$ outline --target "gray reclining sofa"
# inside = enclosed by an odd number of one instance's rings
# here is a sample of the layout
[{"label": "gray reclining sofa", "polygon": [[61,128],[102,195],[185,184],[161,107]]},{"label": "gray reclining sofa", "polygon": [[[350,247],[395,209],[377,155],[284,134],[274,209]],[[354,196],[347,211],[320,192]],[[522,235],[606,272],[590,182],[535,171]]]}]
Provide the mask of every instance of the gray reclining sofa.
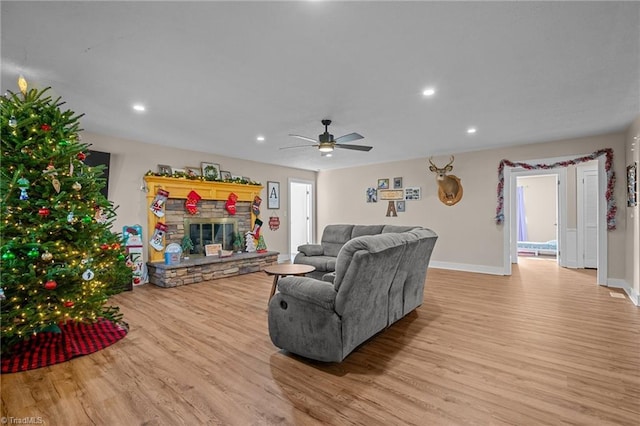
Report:
[{"label": "gray reclining sofa", "polygon": [[335,274],[332,282],[306,277],[283,277],[278,282],[278,291],[269,302],[268,317],[270,337],[275,346],[305,357],[321,361],[340,362],[359,345],[412,311],[422,304],[427,269],[437,236],[432,230],[418,227],[406,227],[410,230],[399,229],[395,232],[385,232],[374,235],[359,236],[349,240],[341,247],[335,261]]},{"label": "gray reclining sofa", "polygon": [[303,264],[315,267],[316,270],[306,275],[318,279],[322,279],[325,274],[334,272],[338,254],[341,248],[350,240],[357,237],[367,235],[375,235],[383,233],[396,232],[403,232],[415,228],[415,226],[381,225],[363,225],[341,224],[336,224],[332,225],[327,225],[324,229],[320,244],[306,244],[298,247],[298,253],[294,259],[294,264]]}]

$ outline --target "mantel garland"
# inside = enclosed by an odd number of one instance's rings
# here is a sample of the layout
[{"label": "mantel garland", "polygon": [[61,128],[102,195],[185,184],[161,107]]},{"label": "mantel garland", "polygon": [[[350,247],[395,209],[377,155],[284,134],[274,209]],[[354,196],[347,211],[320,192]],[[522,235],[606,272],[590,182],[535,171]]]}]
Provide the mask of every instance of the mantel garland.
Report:
[{"label": "mantel garland", "polygon": [[497,190],[498,204],[496,210],[496,224],[502,224],[504,221],[504,167],[520,167],[527,170],[543,170],[552,169],[558,167],[565,167],[593,160],[602,155],[606,155],[605,168],[607,179],[607,189],[605,194],[605,198],[607,202],[607,226],[608,230],[612,230],[616,229],[616,220],[615,218],[617,210],[614,197],[615,173],[613,170],[613,151],[610,147],[596,151],[589,155],[569,160],[561,161],[550,164],[531,164],[523,162],[514,162],[505,159],[501,160],[498,169],[498,183]]}]

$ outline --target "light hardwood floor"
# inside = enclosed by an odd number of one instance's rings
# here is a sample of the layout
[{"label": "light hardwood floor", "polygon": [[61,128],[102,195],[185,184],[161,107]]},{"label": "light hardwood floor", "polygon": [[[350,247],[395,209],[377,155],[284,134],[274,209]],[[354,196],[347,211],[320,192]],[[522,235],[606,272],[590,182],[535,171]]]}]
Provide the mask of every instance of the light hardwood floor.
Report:
[{"label": "light hardwood floor", "polygon": [[266,304],[272,277],[259,273],[170,289],[146,285],[114,297],[131,328],[127,337],[105,350],[58,365],[22,373],[2,375],[2,415],[17,418],[40,417],[46,425],[197,425],[204,424],[249,425],[275,424],[296,425],[329,424],[396,425],[538,425],[543,424],[638,425],[640,417],[640,310],[627,299],[611,298],[609,289],[595,285],[595,271],[558,269],[554,262],[524,258],[510,278],[433,269],[428,273],[424,305],[359,348],[340,364],[315,363],[281,352],[269,341]]}]

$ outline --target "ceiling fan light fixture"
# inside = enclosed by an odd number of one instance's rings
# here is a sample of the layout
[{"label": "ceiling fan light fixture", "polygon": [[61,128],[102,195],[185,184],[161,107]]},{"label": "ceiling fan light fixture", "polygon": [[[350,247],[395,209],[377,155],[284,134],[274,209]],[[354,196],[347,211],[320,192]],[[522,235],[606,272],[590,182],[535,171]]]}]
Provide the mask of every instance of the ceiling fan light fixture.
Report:
[{"label": "ceiling fan light fixture", "polygon": [[328,153],[333,151],[334,150],[334,146],[330,143],[320,143],[319,147],[319,151],[324,153]]}]

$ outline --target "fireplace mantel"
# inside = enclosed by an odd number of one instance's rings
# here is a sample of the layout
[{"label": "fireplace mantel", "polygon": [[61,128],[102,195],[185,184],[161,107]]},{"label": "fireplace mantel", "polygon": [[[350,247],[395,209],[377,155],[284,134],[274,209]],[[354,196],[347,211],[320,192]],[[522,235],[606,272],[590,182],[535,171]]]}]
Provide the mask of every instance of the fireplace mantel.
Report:
[{"label": "fireplace mantel", "polygon": [[[158,176],[149,175],[144,177],[146,183],[149,190],[146,196],[147,202],[148,218],[147,229],[148,235],[152,234],[158,222],[163,222],[163,218],[159,218],[148,209],[160,188],[169,192],[169,199],[186,199],[189,192],[193,190],[201,196],[203,200],[227,200],[230,193],[235,193],[238,197],[238,201],[245,201],[252,202],[255,196],[259,196],[263,186],[259,185],[242,184],[223,182],[194,180],[183,178],[162,177]],[[156,262],[164,260],[163,252],[151,248],[148,250],[149,256],[149,262]],[[256,216],[251,211],[251,223],[255,222]]]}]

